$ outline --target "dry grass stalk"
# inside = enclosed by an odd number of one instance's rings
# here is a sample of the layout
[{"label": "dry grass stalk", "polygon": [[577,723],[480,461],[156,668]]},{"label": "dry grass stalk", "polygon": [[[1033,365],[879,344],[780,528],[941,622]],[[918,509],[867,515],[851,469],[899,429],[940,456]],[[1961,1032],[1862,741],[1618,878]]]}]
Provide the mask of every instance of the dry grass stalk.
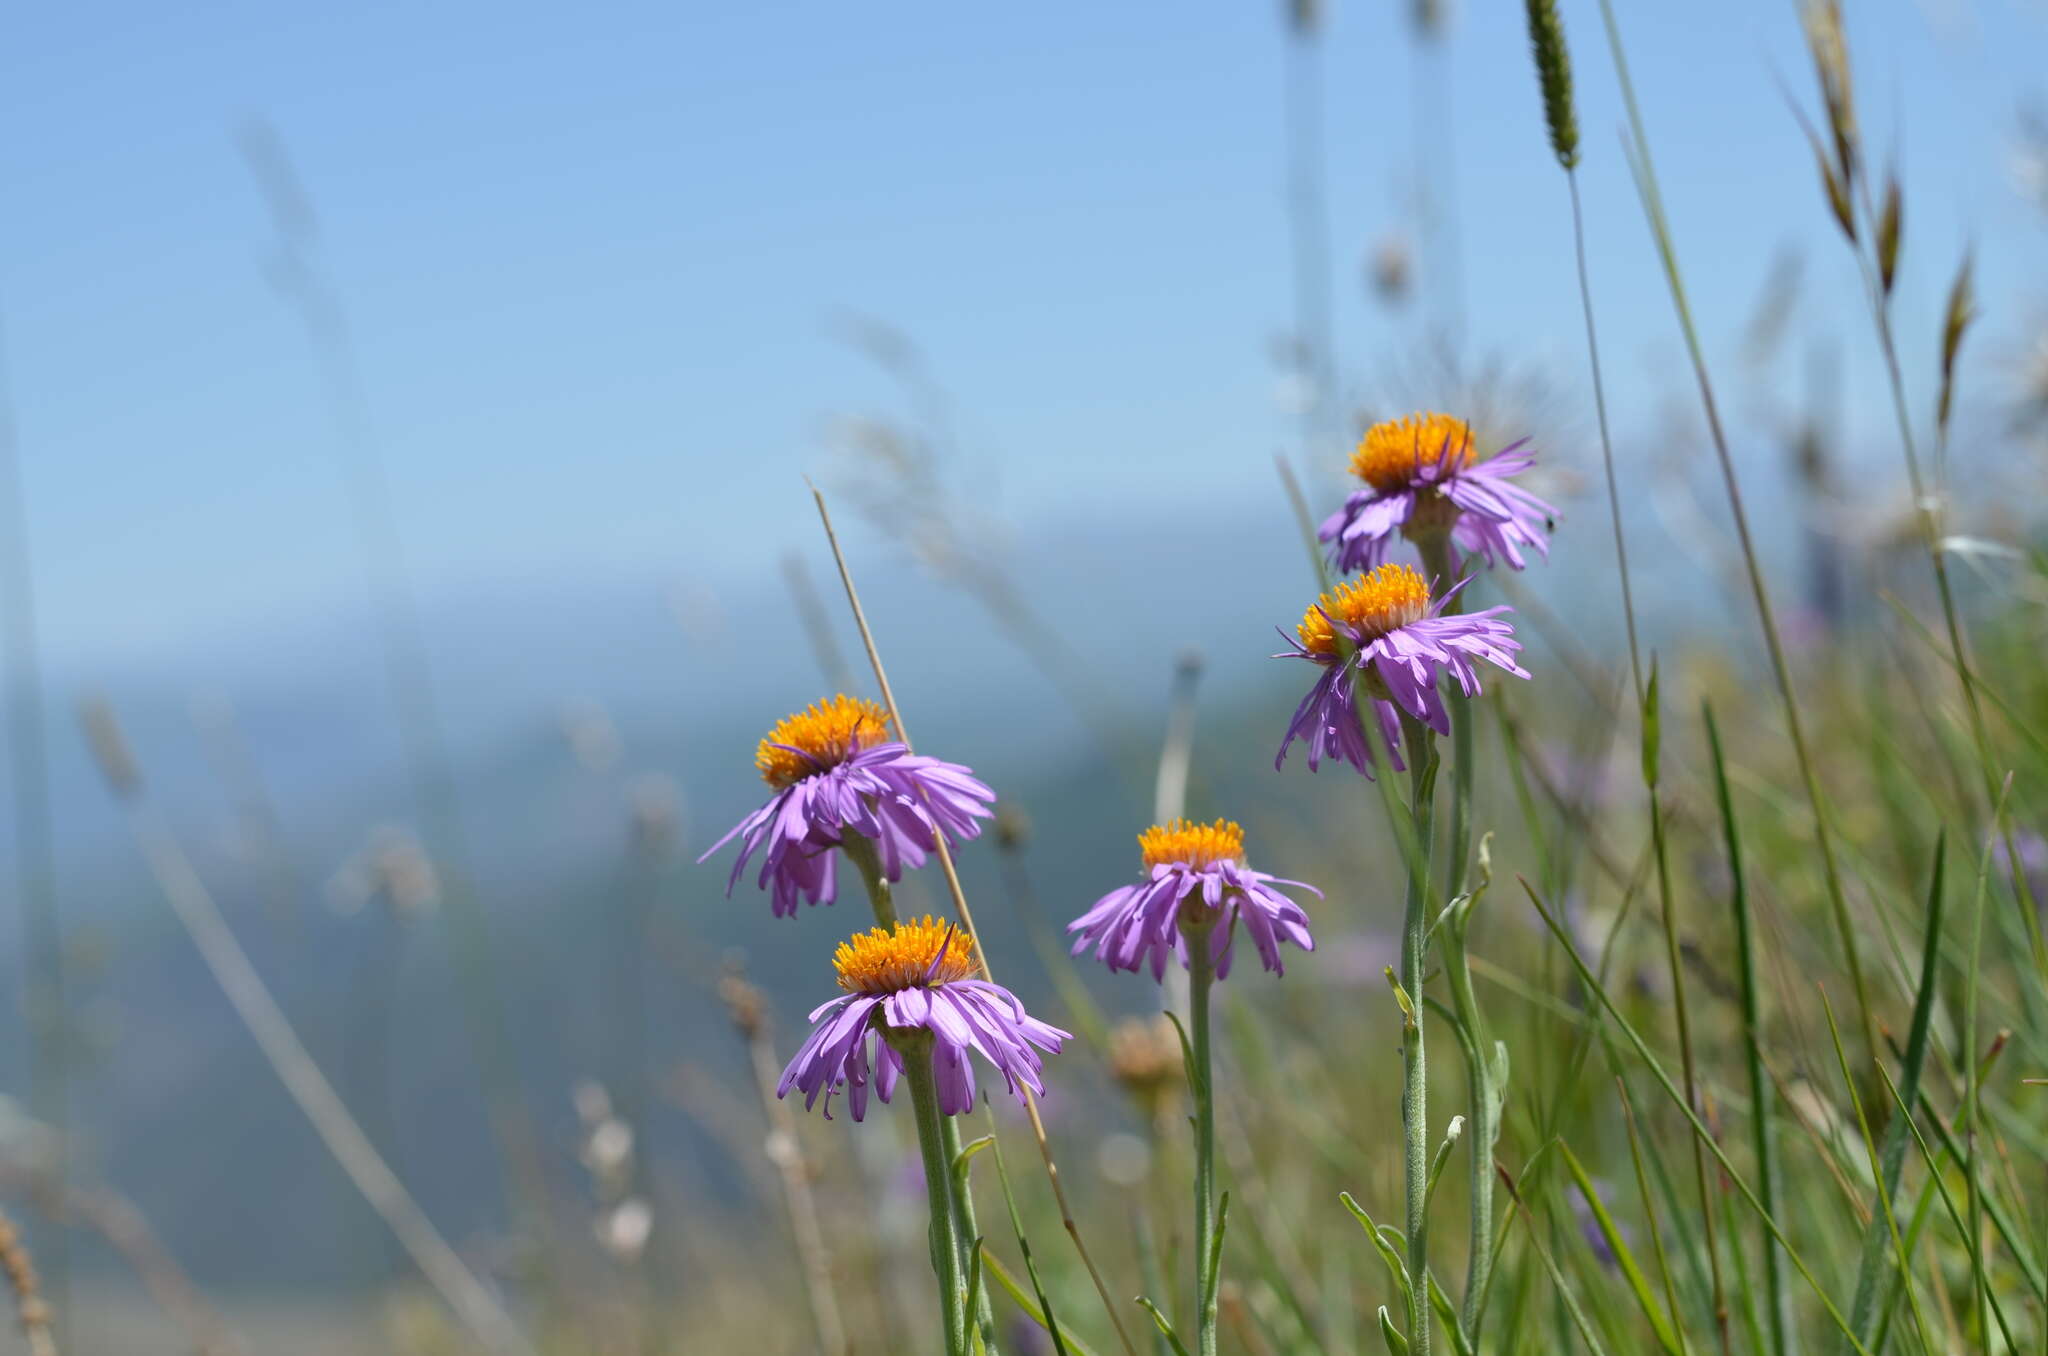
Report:
[{"label": "dry grass stalk", "polygon": [[1833,167],[1844,185],[1854,185],[1858,173],[1859,141],[1847,47],[1840,0],[1809,0],[1803,16],[1809,48],[1825,106],[1834,153]]},{"label": "dry grass stalk", "polygon": [[4,1212],[0,1212],[0,1270],[14,1294],[19,1321],[33,1356],[57,1356],[58,1351],[51,1328],[51,1311],[44,1298],[33,1260],[15,1225]]},{"label": "dry grass stalk", "polygon": [[1964,335],[1976,316],[1973,282],[1973,256],[1965,255],[1953,280],[1944,314],[1941,350],[1941,384],[1937,410],[1937,428],[1940,439],[1945,443],[1951,418],[1957,360]]},{"label": "dry grass stalk", "polygon": [[1888,299],[1893,290],[1902,238],[1902,194],[1895,170],[1888,176],[1882,209],[1878,221],[1875,241],[1882,294]]},{"label": "dry grass stalk", "polygon": [[[1116,1305],[1081,1236],[1052,1155],[1037,1102],[1027,1089],[1021,1089],[1024,1105],[1065,1230],[1090,1277],[1127,1356],[1137,1355]],[[814,500],[867,656],[897,735],[907,749],[913,747],[891,689],[822,493],[813,487]],[[945,834],[934,832],[934,847],[963,930],[967,935],[983,978],[994,982]]]},{"label": "dry grass stalk", "polygon": [[245,1348],[176,1262],[135,1205],[123,1195],[103,1186],[67,1185],[58,1191],[45,1172],[23,1162],[0,1158],[0,1181],[23,1192],[49,1200],[57,1222],[84,1228],[98,1235],[128,1264],[158,1307],[179,1326],[188,1349],[197,1356],[243,1356]]}]

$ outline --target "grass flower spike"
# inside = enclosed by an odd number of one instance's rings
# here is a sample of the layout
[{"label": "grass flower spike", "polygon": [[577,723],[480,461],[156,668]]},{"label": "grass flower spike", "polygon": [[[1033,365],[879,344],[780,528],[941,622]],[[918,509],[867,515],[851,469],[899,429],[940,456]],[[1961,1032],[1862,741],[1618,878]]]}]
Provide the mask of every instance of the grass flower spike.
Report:
[{"label": "grass flower spike", "polygon": [[1296,710],[1274,764],[1279,767],[1296,738],[1307,740],[1309,769],[1316,770],[1324,757],[1339,757],[1370,777],[1372,753],[1359,718],[1358,695],[1364,688],[1399,769],[1399,719],[1402,712],[1440,735],[1449,733],[1449,717],[1437,681],[1448,673],[1468,697],[1481,691],[1476,662],[1482,660],[1520,678],[1530,676],[1513,658],[1520,648],[1501,605],[1470,614],[1446,616],[1441,612],[1457,587],[1433,599],[1421,573],[1406,565],[1388,564],[1332,588],[1307,609],[1290,643],[1293,649],[1276,657],[1306,659],[1323,670]]},{"label": "grass flower spike", "polygon": [[759,743],[755,764],[775,794],[698,858],[705,860],[738,835],[742,843],[727,886],[728,895],[757,851],[763,855],[756,885],[773,890],[773,914],[794,916],[800,903],[832,903],[837,891],[835,852],[849,831],[874,841],[883,874],[892,883],[924,862],[938,829],[952,842],[977,837],[996,795],[964,766],[912,754],[903,743],[890,739],[888,712],[875,703],[840,695],[780,721]]},{"label": "grass flower spike", "polygon": [[1205,826],[1181,820],[1150,828],[1138,837],[1147,876],[1141,882],[1112,890],[1067,929],[1080,934],[1073,949],[1076,955],[1092,945],[1110,969],[1136,971],[1148,965],[1155,979],[1162,979],[1169,956],[1176,955],[1188,966],[1187,933],[1207,936],[1211,962],[1219,978],[1227,975],[1238,924],[1251,939],[1267,971],[1283,973],[1279,946],[1284,941],[1309,952],[1315,946],[1304,910],[1273,886],[1293,886],[1321,894],[1302,882],[1285,880],[1251,869],[1244,860],[1242,830],[1236,823],[1219,820]]},{"label": "grass flower spike", "polygon": [[1043,1096],[1040,1050],[1056,1054],[1071,1034],[1030,1017],[1010,991],[977,977],[972,945],[955,926],[928,917],[857,934],[839,946],[833,960],[843,995],[811,1012],[812,1031],[784,1072],[777,1091],[803,1090],[807,1110],[824,1095],[829,1119],[830,1096],[844,1090],[856,1122],[864,1119],[870,1090],[887,1103],[910,1058],[927,1062],[936,1084],[940,1114],[959,1115],[974,1109],[976,1084],[968,1053],[977,1052],[1000,1072],[1011,1092],[1021,1097],[1021,1087]]},{"label": "grass flower spike", "polygon": [[1446,531],[1458,550],[1484,558],[1489,565],[1502,558],[1516,570],[1526,565],[1523,547],[1547,555],[1547,533],[1555,508],[1512,483],[1510,478],[1535,464],[1524,438],[1482,462],[1476,458],[1471,429],[1465,421],[1432,412],[1372,425],[1352,456],[1350,469],[1364,484],[1318,529],[1334,567],[1341,572],[1373,568],[1383,562],[1395,531],[1415,540]]}]

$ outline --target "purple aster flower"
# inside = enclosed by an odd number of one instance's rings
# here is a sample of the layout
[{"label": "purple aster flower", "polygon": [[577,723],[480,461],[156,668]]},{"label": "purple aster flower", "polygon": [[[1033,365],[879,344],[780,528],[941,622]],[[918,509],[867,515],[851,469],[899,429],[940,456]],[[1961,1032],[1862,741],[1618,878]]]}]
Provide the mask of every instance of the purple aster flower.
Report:
[{"label": "purple aster flower", "polygon": [[1484,558],[1489,565],[1502,558],[1515,570],[1525,567],[1524,546],[1547,556],[1549,527],[1556,508],[1510,481],[1535,463],[1524,438],[1484,461],[1476,461],[1468,423],[1433,412],[1377,424],[1368,430],[1353,455],[1350,469],[1366,486],[1349,494],[1343,508],[1323,522],[1318,537],[1329,545],[1330,559],[1340,573],[1374,568],[1384,561],[1390,539],[1397,529],[1410,538],[1446,529],[1458,550]]},{"label": "purple aster flower", "polygon": [[1169,955],[1188,965],[1186,927],[1207,935],[1215,975],[1227,976],[1238,926],[1251,938],[1266,970],[1283,973],[1279,945],[1287,941],[1306,951],[1315,949],[1305,911],[1273,886],[1291,886],[1321,893],[1311,886],[1253,870],[1245,863],[1241,826],[1220,819],[1207,826],[1181,820],[1148,829],[1138,837],[1147,874],[1143,881],[1110,892],[1067,928],[1080,934],[1072,951],[1077,955],[1093,944],[1099,957],[1113,970],[1137,970],[1148,964],[1155,980],[1163,977]]},{"label": "purple aster flower", "polygon": [[2027,829],[2020,829],[2013,836],[2011,854],[2004,835],[1994,838],[1991,849],[1994,865],[2001,875],[2011,877],[2015,855],[2037,909],[2048,918],[2048,839]]},{"label": "purple aster flower", "polygon": [[1071,1034],[1030,1017],[1013,994],[995,983],[978,978],[971,942],[952,925],[928,917],[861,932],[839,946],[834,961],[840,987],[848,993],[811,1012],[812,1031],[781,1076],[778,1097],[800,1088],[808,1110],[824,1095],[828,1120],[832,1095],[845,1091],[855,1120],[864,1119],[870,1088],[887,1103],[909,1058],[930,1059],[942,1114],[959,1115],[972,1110],[977,1096],[969,1052],[977,1052],[1001,1073],[1010,1091],[1021,1099],[1024,1088],[1043,1096],[1040,1050],[1056,1054]]},{"label": "purple aster flower", "polygon": [[849,831],[873,841],[884,876],[892,883],[924,863],[937,831],[944,831],[950,844],[977,837],[996,795],[962,766],[912,754],[904,743],[888,740],[888,713],[875,703],[839,695],[779,722],[757,748],[756,764],[775,794],[704,853],[700,863],[738,835],[742,845],[728,881],[728,896],[756,852],[763,853],[757,886],[773,889],[772,911],[776,916],[795,915],[799,902],[831,904],[836,897],[836,848]]},{"label": "purple aster flower", "polygon": [[[1600,1226],[1598,1216],[1594,1208],[1594,1197],[1588,1196],[1583,1186],[1571,1196],[1570,1202],[1575,1221],[1588,1247],[1600,1264],[1611,1272],[1619,1269],[1617,1256],[1604,1231]],[[1591,1184],[1597,1194],[1601,1210],[1606,1210],[1605,1197],[1612,1194],[1610,1185],[1602,1179],[1594,1178]],[[1615,1227],[1625,1243],[1632,1242],[1631,1233],[1624,1224],[1617,1223]]]},{"label": "purple aster flower", "polygon": [[1280,767],[1295,738],[1306,740],[1311,772],[1327,757],[1339,757],[1370,777],[1374,754],[1359,720],[1359,688],[1369,698],[1397,770],[1405,769],[1399,753],[1400,713],[1405,712],[1439,734],[1449,734],[1448,715],[1437,680],[1447,672],[1468,697],[1481,691],[1475,660],[1484,660],[1518,677],[1530,677],[1513,659],[1520,646],[1501,606],[1466,615],[1442,615],[1443,607],[1457,589],[1433,600],[1420,573],[1405,565],[1387,564],[1339,585],[1308,608],[1284,657],[1309,660],[1323,670],[1291,720],[1274,766]]}]

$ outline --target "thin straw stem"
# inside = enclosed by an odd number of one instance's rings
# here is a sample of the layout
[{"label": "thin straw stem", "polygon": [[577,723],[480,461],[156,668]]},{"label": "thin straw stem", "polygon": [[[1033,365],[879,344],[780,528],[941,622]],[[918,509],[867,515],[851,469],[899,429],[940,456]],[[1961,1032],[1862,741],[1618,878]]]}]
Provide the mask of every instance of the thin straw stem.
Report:
[{"label": "thin straw stem", "polygon": [[1617,559],[1618,578],[1622,600],[1631,667],[1638,704],[1643,698],[1644,682],[1629,564],[1612,445],[1586,254],[1583,214],[1576,170],[1566,169],[1572,213],[1577,273],[1585,325],[1597,419],[1600,433],[1604,474]]},{"label": "thin straw stem", "polygon": [[[1035,1099],[1028,1089],[1021,1089],[1026,1112],[1065,1229],[1107,1312],[1126,1356],[1137,1354],[1099,1270],[1091,1259],[1066,1196]],[[813,487],[815,503],[867,656],[899,739],[910,749],[911,743],[838,539],[823,494]],[[962,926],[969,939],[982,977],[994,981],[961,885],[951,851],[943,833],[934,832],[934,847]]]},{"label": "thin straw stem", "polygon": [[[1688,1102],[1704,1110],[1697,1066],[1684,969],[1677,932],[1676,901],[1672,891],[1665,817],[1662,803],[1659,754],[1661,719],[1657,704],[1658,683],[1654,661],[1642,708],[1644,776],[1647,788],[1663,937],[1681,1055],[1682,1075]],[[1700,1219],[1711,1279],[1714,1325],[1723,1356],[1730,1352],[1729,1318],[1715,1223],[1715,1213],[1704,1149],[1697,1138],[1691,1140],[1692,1159],[1700,1209]]]},{"label": "thin straw stem", "polygon": [[40,1284],[32,1258],[11,1218],[0,1211],[0,1271],[14,1295],[19,1323],[33,1356],[59,1356],[52,1331],[50,1306],[43,1298]]}]

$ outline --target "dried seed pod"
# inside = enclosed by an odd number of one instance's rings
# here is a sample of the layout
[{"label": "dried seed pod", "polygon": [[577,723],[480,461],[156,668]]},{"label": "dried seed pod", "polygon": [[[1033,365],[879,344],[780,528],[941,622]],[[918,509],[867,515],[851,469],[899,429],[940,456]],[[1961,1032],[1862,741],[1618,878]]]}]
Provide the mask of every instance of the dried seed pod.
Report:
[{"label": "dried seed pod", "polygon": [[104,779],[116,797],[123,800],[130,799],[141,790],[141,777],[129,744],[110,703],[104,697],[90,696],[80,704],[79,715],[90,750]]},{"label": "dried seed pod", "polygon": [[1816,163],[1833,216],[1852,244],[1859,238],[1849,194],[1848,184],[1814,132],[1801,115],[1800,120],[1814,152]]},{"label": "dried seed pod", "polygon": [[1810,0],[1805,9],[1804,20],[1809,47],[1827,114],[1833,143],[1835,169],[1845,189],[1856,181],[1858,169],[1858,133],[1840,0]]},{"label": "dried seed pod", "polygon": [[1894,170],[1888,177],[1883,205],[1877,227],[1876,246],[1882,293],[1888,298],[1893,290],[1902,236],[1902,196],[1896,173]]},{"label": "dried seed pod", "polygon": [[1561,20],[1554,0],[1525,0],[1531,45],[1538,73],[1550,143],[1562,167],[1571,170],[1578,161],[1578,131],[1576,123],[1569,56]]},{"label": "dried seed pod", "polygon": [[1944,317],[1941,351],[1941,386],[1937,411],[1937,428],[1946,436],[1952,409],[1956,364],[1964,334],[1976,316],[1973,283],[1973,256],[1965,254],[1952,283]]}]

